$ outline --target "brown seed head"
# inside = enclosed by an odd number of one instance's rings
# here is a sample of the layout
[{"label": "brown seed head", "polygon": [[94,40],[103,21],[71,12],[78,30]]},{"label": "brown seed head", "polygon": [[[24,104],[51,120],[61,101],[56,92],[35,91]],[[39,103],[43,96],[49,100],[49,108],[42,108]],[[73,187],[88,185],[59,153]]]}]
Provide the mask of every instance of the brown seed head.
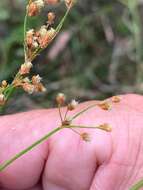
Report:
[{"label": "brown seed head", "polygon": [[37,5],[39,9],[39,10],[44,7],[45,3],[45,1],[43,0],[36,0],[35,2]]},{"label": "brown seed head", "polygon": [[39,83],[34,85],[35,87],[35,92],[46,92],[46,89],[42,83],[41,82]]},{"label": "brown seed head", "polygon": [[32,83],[35,85],[39,84],[41,82],[42,78],[38,75],[34,76],[32,78]]},{"label": "brown seed head", "polygon": [[34,2],[33,2],[29,4],[27,8],[29,18],[30,17],[35,16],[39,13],[39,9],[38,5]]},{"label": "brown seed head", "polygon": [[65,0],[65,5],[66,3],[67,8],[71,8],[75,3],[75,0]]},{"label": "brown seed head", "polygon": [[103,130],[107,132],[111,132],[112,131],[112,127],[108,124],[106,123],[101,125],[100,125],[96,128]]},{"label": "brown seed head", "polygon": [[113,96],[112,98],[112,102],[115,103],[119,103],[121,100],[122,99],[118,96]]},{"label": "brown seed head", "polygon": [[39,43],[41,48],[43,48],[47,47],[47,45],[51,42],[54,37],[56,33],[55,29],[52,28],[47,31],[45,32],[47,33],[43,33],[38,40]]},{"label": "brown seed head", "polygon": [[86,141],[87,142],[91,141],[90,135],[88,133],[84,132],[85,133],[81,133],[81,136],[82,140]]},{"label": "brown seed head", "polygon": [[78,103],[76,100],[72,100],[68,105],[67,108],[70,112],[71,111],[75,109],[77,107]]},{"label": "brown seed head", "polygon": [[3,88],[7,87],[8,84],[6,80],[3,80],[2,83],[2,87],[5,87]]},{"label": "brown seed head", "polygon": [[31,71],[30,70],[32,67],[33,66],[31,62],[24,62],[26,63],[22,64],[19,72],[21,75],[27,74]]},{"label": "brown seed head", "polygon": [[61,105],[65,103],[66,98],[64,94],[63,93],[59,93],[56,97],[56,101],[58,105]]},{"label": "brown seed head", "polygon": [[53,12],[49,12],[47,16],[48,16],[48,22],[49,24],[53,24],[55,19],[55,14]]},{"label": "brown seed head", "polygon": [[109,110],[113,107],[112,106],[109,102],[105,101],[101,102],[97,105],[102,109],[105,110]]},{"label": "brown seed head", "polygon": [[34,85],[28,83],[24,83],[22,86],[24,90],[25,91],[29,93],[30,94],[32,94],[33,93],[35,89]]}]

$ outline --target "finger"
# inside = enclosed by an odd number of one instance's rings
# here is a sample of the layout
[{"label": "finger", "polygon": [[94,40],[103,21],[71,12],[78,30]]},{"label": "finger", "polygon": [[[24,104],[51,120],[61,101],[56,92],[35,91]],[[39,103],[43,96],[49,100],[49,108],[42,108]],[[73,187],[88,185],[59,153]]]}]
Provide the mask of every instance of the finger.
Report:
[{"label": "finger", "polygon": [[[46,119],[48,115],[49,118],[53,117],[53,112],[45,110],[42,111],[30,112],[15,115],[2,117],[0,119],[0,132],[1,136],[0,143],[0,163],[4,163],[5,161],[9,159],[22,150],[26,148],[34,142],[50,131],[56,125],[56,121]],[[38,146],[30,152],[20,158],[12,164],[2,172],[0,174],[0,187],[10,188],[15,190],[20,188],[23,189],[29,188],[35,185],[39,181],[44,165],[46,159],[48,155],[48,148],[47,141]],[[53,125],[54,122],[54,126]]]},{"label": "finger", "polygon": [[[24,189],[27,190],[43,190],[43,189],[41,185],[37,185],[29,189]],[[0,188],[2,189],[0,190],[12,190],[10,189]]]}]

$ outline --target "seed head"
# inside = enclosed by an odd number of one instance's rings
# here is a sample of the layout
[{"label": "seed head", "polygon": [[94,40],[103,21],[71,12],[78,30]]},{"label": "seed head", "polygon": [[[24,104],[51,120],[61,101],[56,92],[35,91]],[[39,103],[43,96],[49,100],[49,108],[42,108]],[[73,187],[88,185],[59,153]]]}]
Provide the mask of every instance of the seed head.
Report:
[{"label": "seed head", "polygon": [[39,84],[41,82],[42,78],[38,75],[34,76],[32,78],[32,83],[35,85]]},{"label": "seed head", "polygon": [[121,100],[122,99],[118,96],[113,96],[112,98],[112,102],[115,103],[119,103]]},{"label": "seed head", "polygon": [[34,85],[28,83],[24,83],[22,87],[23,87],[24,91],[28,92],[30,94],[34,93],[35,88]]},{"label": "seed head", "polygon": [[47,29],[45,25],[41,26],[41,27],[39,31],[40,36],[43,37],[47,34]]},{"label": "seed head", "polygon": [[112,131],[112,127],[108,124],[106,123],[101,125],[100,125],[96,128],[103,130],[107,132],[111,132]]},{"label": "seed head", "polygon": [[87,142],[91,141],[90,135],[88,133],[84,132],[85,133],[81,133],[81,136],[82,140]]},{"label": "seed head", "polygon": [[29,47],[31,47],[33,43],[34,30],[32,29],[28,31],[27,30],[26,37],[26,42]]},{"label": "seed head", "polygon": [[56,97],[56,101],[58,105],[61,105],[65,103],[66,98],[64,94],[63,93],[59,93]]},{"label": "seed head", "polygon": [[104,101],[98,104],[98,105],[101,109],[106,110],[110,110],[112,107],[110,103],[106,101]]},{"label": "seed head", "polygon": [[2,87],[5,87],[3,88],[7,87],[8,84],[6,80],[3,80],[2,83]]},{"label": "seed head", "polygon": [[36,0],[35,2],[37,5],[39,9],[43,8],[45,3],[44,0]]},{"label": "seed head", "polygon": [[70,8],[75,4],[76,0],[65,0],[65,5],[66,3],[67,8]]},{"label": "seed head", "polygon": [[72,111],[73,110],[77,107],[78,103],[76,100],[72,100],[71,103],[69,103],[67,107],[69,111]]},{"label": "seed head", "polygon": [[44,5],[44,0],[37,0],[35,1],[30,3],[27,8],[28,13],[28,17],[29,15],[30,17],[38,15],[42,7],[43,9]]},{"label": "seed head", "polygon": [[46,92],[47,90],[41,82],[39,83],[34,85],[35,87],[35,92]]},{"label": "seed head", "polygon": [[27,74],[31,71],[30,70],[32,67],[33,66],[31,62],[27,61],[29,62],[24,62],[26,63],[22,64],[19,72],[21,75]]},{"label": "seed head", "polygon": [[54,37],[56,33],[55,29],[52,28],[47,31],[46,30],[46,34],[44,30],[44,34],[43,32],[41,37],[40,37],[38,42],[39,42],[41,48],[45,48],[51,41]]},{"label": "seed head", "polygon": [[28,12],[28,16],[30,17],[35,16],[39,13],[39,9],[37,4],[34,2],[33,2],[29,4],[27,8]]},{"label": "seed head", "polygon": [[53,12],[49,12],[48,15],[48,22],[49,24],[53,24],[55,19],[55,14]]},{"label": "seed head", "polygon": [[33,41],[32,46],[34,49],[38,48],[39,45],[37,41]]},{"label": "seed head", "polygon": [[26,83],[30,83],[30,79],[27,77],[25,77],[22,82]]}]

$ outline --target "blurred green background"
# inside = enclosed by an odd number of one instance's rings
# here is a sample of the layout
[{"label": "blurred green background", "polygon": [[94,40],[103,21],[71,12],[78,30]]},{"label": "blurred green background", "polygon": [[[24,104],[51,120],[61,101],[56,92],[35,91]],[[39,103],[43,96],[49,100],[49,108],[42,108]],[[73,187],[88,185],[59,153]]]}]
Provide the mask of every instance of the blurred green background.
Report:
[{"label": "blurred green background", "polygon": [[[143,16],[143,1],[141,0],[86,0],[79,0],[77,4],[72,10],[66,22],[62,31],[56,39],[34,62],[34,67],[31,73],[36,73],[40,74],[47,89],[47,93],[32,95],[30,96],[21,90],[17,91],[10,100],[5,110],[5,113],[11,113],[40,108],[46,108],[54,106],[54,99],[57,92],[63,92],[67,95],[68,99],[75,98],[81,102],[86,100],[95,99],[103,99],[116,94],[131,93],[143,93],[143,46],[142,42],[143,34],[142,28]],[[6,0],[0,2],[0,80],[7,79],[5,80],[11,81],[23,60],[23,23],[25,4],[24,6],[25,0]],[[65,8],[63,4],[55,7],[48,7],[44,10],[39,18],[33,19],[30,21],[32,27],[43,25],[46,20],[48,11],[54,10],[57,16],[57,23],[65,12]]]}]

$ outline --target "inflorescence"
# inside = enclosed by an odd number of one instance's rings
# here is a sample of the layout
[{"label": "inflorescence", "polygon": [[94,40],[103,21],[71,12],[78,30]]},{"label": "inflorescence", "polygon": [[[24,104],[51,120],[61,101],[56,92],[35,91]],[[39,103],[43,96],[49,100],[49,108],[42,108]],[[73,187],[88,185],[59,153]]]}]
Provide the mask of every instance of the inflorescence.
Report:
[{"label": "inflorescence", "polygon": [[[46,89],[42,83],[42,79],[38,74],[33,76],[30,79],[29,75],[33,66],[32,60],[33,61],[39,54],[39,53],[49,45],[59,32],[70,9],[71,9],[75,2],[75,0],[28,0],[28,3],[26,9],[26,14],[24,24],[24,51],[25,59],[23,64],[21,65],[19,70],[10,85],[7,81],[3,80],[0,86],[0,107],[4,106],[6,103],[9,97],[16,88],[21,88],[25,91],[31,94],[35,92],[44,92],[47,90]],[[53,12],[48,12],[47,17],[46,24],[43,25],[37,29],[33,29],[27,30],[27,21],[30,17],[34,17],[39,15],[42,11],[44,7],[51,5],[55,5],[63,1],[66,7],[66,13],[62,19],[57,27],[54,27],[55,20],[57,15]]]},{"label": "inflorescence", "polygon": [[107,123],[104,123],[100,125],[95,127],[81,126],[77,126],[72,124],[72,123],[74,120],[75,119],[83,113],[96,106],[105,111],[108,111],[112,109],[112,104],[114,103],[118,103],[122,100],[121,99],[119,96],[115,96],[108,100],[103,101],[96,103],[95,104],[90,106],[86,108],[80,112],[76,114],[72,117],[68,118],[68,113],[76,109],[78,105],[78,101],[74,100],[74,99],[69,103],[66,106],[66,111],[64,115],[63,116],[61,108],[64,104],[65,105],[66,100],[66,96],[62,93],[59,93],[56,98],[57,106],[58,104],[59,113],[61,121],[61,128],[66,128],[73,129],[71,130],[79,135],[80,135],[81,139],[85,141],[90,141],[90,137],[88,133],[86,132],[81,133],[76,130],[76,128],[81,128],[88,129],[92,128],[93,129],[100,129],[107,132],[111,132],[112,131],[112,127]]}]

